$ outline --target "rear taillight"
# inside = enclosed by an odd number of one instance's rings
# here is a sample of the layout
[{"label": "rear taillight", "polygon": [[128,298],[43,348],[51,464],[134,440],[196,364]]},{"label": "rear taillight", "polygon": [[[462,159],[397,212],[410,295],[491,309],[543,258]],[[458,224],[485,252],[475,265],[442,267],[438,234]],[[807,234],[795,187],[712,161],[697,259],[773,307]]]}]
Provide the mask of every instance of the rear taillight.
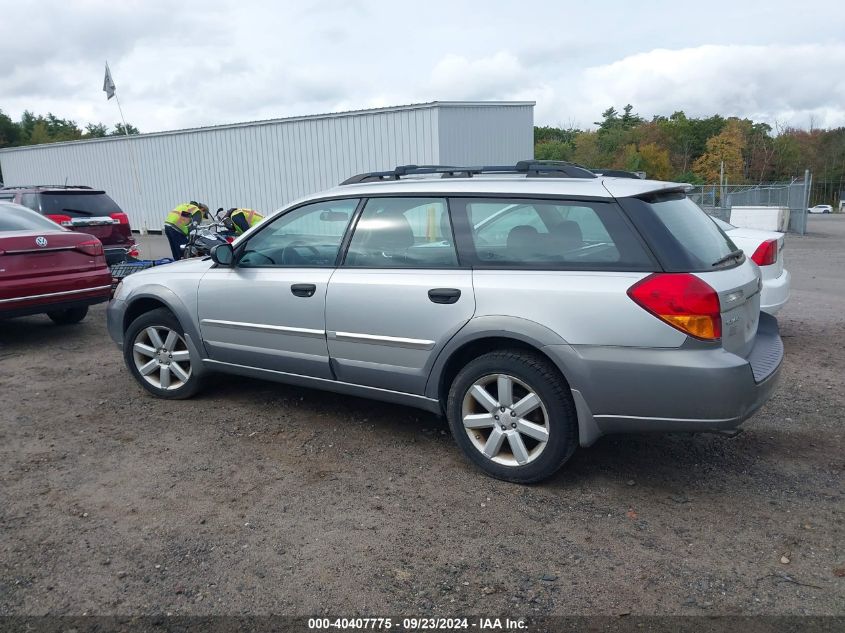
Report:
[{"label": "rear taillight", "polygon": [[70,226],[72,222],[72,218],[70,216],[58,214],[47,214],[46,217],[50,219],[56,223],[62,226]]},{"label": "rear taillight", "polygon": [[128,225],[129,221],[128,217],[125,213],[121,212],[110,213],[111,218],[116,221],[120,224],[124,224]]},{"label": "rear taillight", "polygon": [[104,253],[103,246],[99,240],[89,240],[76,245],[75,249],[91,256],[102,256]]},{"label": "rear taillight", "polygon": [[685,273],[670,274],[666,273],[654,273],[635,284],[626,292],[637,304],[663,321],[688,335],[705,340],[718,340],[721,336],[721,319],[719,298],[715,290],[699,278],[691,274]]},{"label": "rear taillight", "polygon": [[758,266],[765,266],[773,264],[777,261],[778,250],[777,239],[771,239],[765,241],[758,246],[751,258]]},{"label": "rear taillight", "polygon": [[226,236],[225,240],[226,238],[227,243],[233,243],[235,239],[233,236]]}]

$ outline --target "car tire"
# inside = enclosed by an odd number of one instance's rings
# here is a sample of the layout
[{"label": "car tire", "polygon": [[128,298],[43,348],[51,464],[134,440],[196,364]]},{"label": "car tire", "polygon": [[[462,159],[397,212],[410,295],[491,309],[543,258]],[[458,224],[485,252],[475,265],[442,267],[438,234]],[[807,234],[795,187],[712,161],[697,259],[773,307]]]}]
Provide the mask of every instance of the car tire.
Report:
[{"label": "car tire", "polygon": [[57,325],[69,325],[78,323],[84,319],[89,311],[87,306],[82,307],[79,307],[47,312],[47,316]]},{"label": "car tire", "polygon": [[551,477],[571,457],[578,445],[577,415],[569,386],[554,365],[540,354],[518,349],[491,352],[473,359],[459,372],[452,383],[447,400],[447,415],[453,436],[464,453],[473,463],[490,476],[515,483],[532,483]]},{"label": "car tire", "polygon": [[165,399],[184,399],[195,395],[201,387],[201,380],[196,367],[198,360],[190,351],[184,329],[173,313],[166,309],[160,308],[143,314],[134,320],[124,334],[124,359],[129,370],[142,387],[157,397]]}]

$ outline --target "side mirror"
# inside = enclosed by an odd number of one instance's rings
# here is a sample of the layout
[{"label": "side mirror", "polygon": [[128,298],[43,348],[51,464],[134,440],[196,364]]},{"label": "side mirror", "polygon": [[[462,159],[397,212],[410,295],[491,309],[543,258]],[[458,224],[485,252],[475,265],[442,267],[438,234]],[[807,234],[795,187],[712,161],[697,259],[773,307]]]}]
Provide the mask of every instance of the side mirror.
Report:
[{"label": "side mirror", "polygon": [[232,245],[228,244],[220,244],[213,247],[210,252],[211,259],[216,264],[225,267],[232,267],[234,260],[234,255]]}]

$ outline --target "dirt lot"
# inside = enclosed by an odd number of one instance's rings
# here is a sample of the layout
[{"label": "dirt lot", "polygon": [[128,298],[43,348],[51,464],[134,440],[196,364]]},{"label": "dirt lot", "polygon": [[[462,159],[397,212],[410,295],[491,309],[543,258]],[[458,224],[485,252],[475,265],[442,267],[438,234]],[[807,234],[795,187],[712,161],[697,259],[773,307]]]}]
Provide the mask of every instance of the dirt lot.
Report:
[{"label": "dirt lot", "polygon": [[553,481],[528,488],[483,477],[460,456],[443,421],[415,410],[267,383],[243,385],[240,379],[219,379],[195,400],[172,403],[153,399],[132,381],[106,332],[102,305],[79,326],[58,329],[42,316],[0,323],[0,614],[410,614],[845,614],[845,538],[843,504],[845,369],[845,216],[810,217],[808,237],[789,236],[785,260],[793,275],[793,297],[780,319],[787,353],[780,389],[739,436],[662,436],[606,438],[578,454]]}]

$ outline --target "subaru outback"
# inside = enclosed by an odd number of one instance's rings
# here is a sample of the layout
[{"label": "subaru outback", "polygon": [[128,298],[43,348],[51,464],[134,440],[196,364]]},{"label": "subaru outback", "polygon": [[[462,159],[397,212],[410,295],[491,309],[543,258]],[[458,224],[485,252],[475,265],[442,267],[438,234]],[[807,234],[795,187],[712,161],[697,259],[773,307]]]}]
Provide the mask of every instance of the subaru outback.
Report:
[{"label": "subaru outback", "polygon": [[219,371],[409,405],[447,416],[455,440],[467,457],[489,475],[514,482],[536,482],[556,472],[579,446],[589,446],[605,433],[732,431],[768,400],[775,386],[784,353],[775,318],[760,311],[760,271],[690,199],[681,184],[617,177],[601,177],[571,164],[527,161],[508,167],[405,167],[354,176],[336,188],[296,201],[231,243],[216,247],[210,257],[156,267],[123,279],[108,310],[108,327],[136,381],[161,398],[186,398],[196,393],[206,373]]}]

